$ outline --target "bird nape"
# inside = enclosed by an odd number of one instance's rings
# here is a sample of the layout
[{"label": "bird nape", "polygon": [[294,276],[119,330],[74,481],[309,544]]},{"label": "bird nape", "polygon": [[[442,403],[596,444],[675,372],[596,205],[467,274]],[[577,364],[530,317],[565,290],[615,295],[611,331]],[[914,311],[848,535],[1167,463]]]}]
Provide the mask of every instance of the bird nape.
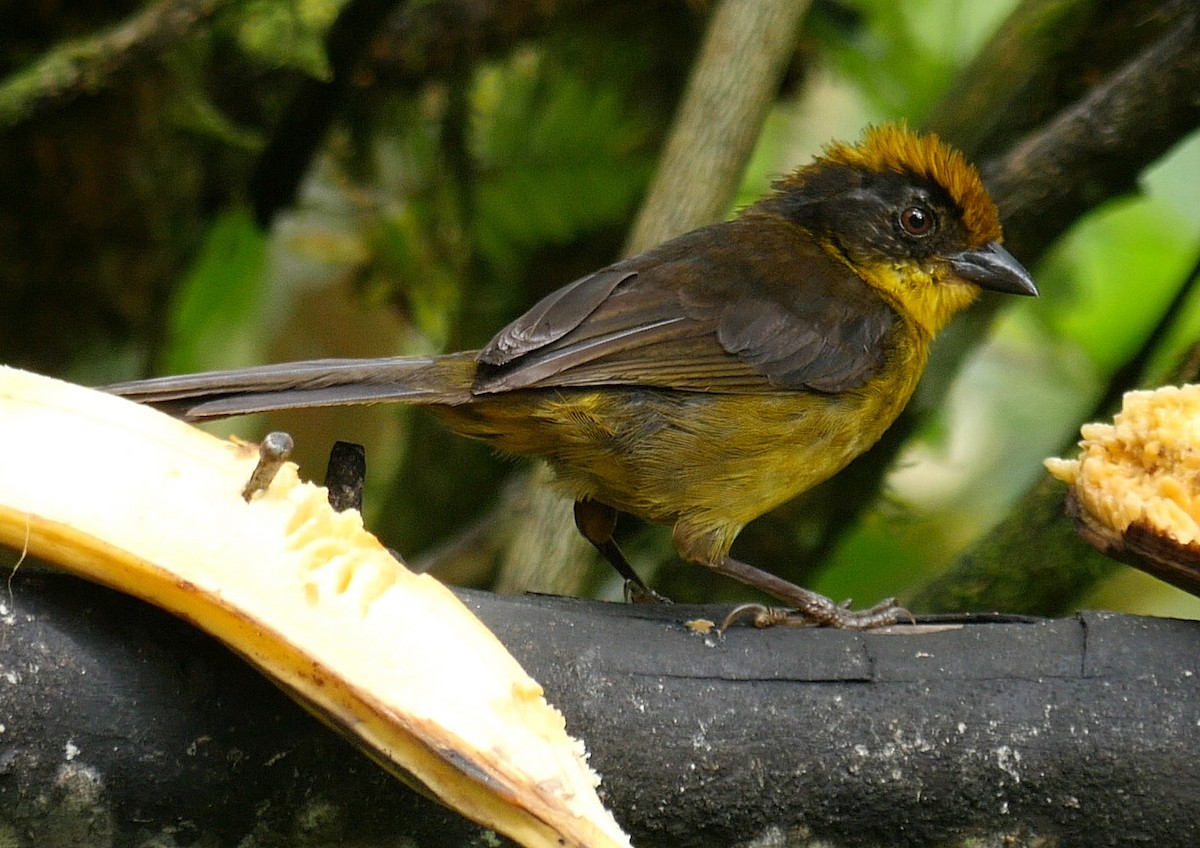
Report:
[{"label": "bird nape", "polygon": [[984,290],[1036,296],[1028,271],[1002,247],[998,213],[975,168],[937,137],[890,125],[868,129],[859,144],[833,144],[812,162],[775,183],[772,192],[729,221],[700,228],[583,277],[550,294],[498,333],[482,350],[431,357],[312,361],[122,383],[107,390],[196,420],[287,408],[396,401],[425,405],[455,433],[487,442],[504,452],[543,458],[554,469],[558,486],[576,500],[576,526],[625,577],[649,593],[612,538],[618,512],[673,526],[673,541],[681,558],[752,586],[789,605],[786,611],[758,607],[759,619],[862,629],[892,623],[908,614],[891,599],[859,612],[728,556],[731,544],[745,524],[829,477],[876,442],[903,409],[917,384],[934,334]]}]

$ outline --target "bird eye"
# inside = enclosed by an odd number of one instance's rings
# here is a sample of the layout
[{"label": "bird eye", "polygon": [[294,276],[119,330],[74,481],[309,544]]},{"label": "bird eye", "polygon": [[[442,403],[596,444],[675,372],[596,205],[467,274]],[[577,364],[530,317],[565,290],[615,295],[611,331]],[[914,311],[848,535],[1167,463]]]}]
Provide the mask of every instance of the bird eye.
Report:
[{"label": "bird eye", "polygon": [[920,206],[914,206],[905,209],[900,213],[899,222],[901,228],[905,234],[915,237],[924,237],[930,235],[936,227],[937,221],[936,217],[931,210]]}]

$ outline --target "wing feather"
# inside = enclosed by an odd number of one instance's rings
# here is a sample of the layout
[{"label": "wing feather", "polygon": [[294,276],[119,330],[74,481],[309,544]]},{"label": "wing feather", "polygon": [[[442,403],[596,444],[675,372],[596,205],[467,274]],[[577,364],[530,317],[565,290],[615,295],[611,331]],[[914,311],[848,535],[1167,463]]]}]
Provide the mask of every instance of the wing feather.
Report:
[{"label": "wing feather", "polygon": [[[867,283],[807,234],[784,221],[758,219],[746,230],[746,217],[686,234],[650,251],[585,277],[549,296],[503,330],[480,354],[474,392],[489,393],[526,388],[624,384],[709,392],[749,393],[773,389],[839,391],[865,382],[883,366],[887,336],[897,320],[894,312]],[[781,229],[775,234],[763,232],[770,225]]]},{"label": "wing feather", "polygon": [[622,269],[618,266],[611,266],[588,275],[549,294],[521,316],[500,331],[477,355],[478,361],[491,365],[504,365],[525,354],[561,339],[564,335],[577,327],[623,282],[637,272]]}]

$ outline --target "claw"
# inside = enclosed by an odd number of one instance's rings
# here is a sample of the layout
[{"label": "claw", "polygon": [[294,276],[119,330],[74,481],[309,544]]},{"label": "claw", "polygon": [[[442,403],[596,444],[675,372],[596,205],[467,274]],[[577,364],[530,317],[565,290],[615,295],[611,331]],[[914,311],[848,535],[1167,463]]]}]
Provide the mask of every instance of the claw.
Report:
[{"label": "claw", "polygon": [[868,609],[856,611],[849,609],[849,600],[836,604],[830,602],[827,608],[808,611],[778,607],[771,607],[758,603],[746,603],[734,608],[726,617],[717,632],[723,634],[734,624],[747,619],[758,629],[778,626],[797,627],[826,626],[840,629],[867,630],[895,624],[902,620],[915,624],[915,617],[906,609],[898,605],[894,598],[885,600]]},{"label": "claw", "polygon": [[753,603],[746,603],[738,606],[731,610],[718,629],[718,634],[722,635],[734,624],[747,617],[755,627],[759,626],[763,616],[769,612],[769,608],[761,604]]},{"label": "claw", "polygon": [[632,580],[626,580],[624,584],[624,595],[626,603],[636,604],[641,603],[658,603],[669,604],[673,602],[667,597],[658,593],[644,584],[640,585]]},{"label": "claw", "polygon": [[753,626],[760,629],[777,626],[810,626],[812,621],[796,619],[796,611],[780,607],[771,607],[758,603],[747,603],[735,607],[726,617],[718,629],[718,634],[724,634],[727,629],[736,623],[747,618]]}]

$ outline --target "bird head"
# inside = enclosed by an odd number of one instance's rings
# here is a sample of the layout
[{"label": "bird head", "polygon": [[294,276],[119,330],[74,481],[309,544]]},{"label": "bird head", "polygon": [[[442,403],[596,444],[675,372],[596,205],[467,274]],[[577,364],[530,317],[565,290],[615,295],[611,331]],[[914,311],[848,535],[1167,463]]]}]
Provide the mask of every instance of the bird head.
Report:
[{"label": "bird head", "polygon": [[962,154],[933,135],[919,135],[902,124],[870,127],[859,144],[832,144],[810,164],[774,183],[775,193],[762,202],[766,210],[789,218],[814,235],[830,251],[932,335],[956,312],[971,303],[982,289],[1014,294],[1038,295],[1028,271],[1001,245],[1002,233],[997,211],[978,173]]}]

